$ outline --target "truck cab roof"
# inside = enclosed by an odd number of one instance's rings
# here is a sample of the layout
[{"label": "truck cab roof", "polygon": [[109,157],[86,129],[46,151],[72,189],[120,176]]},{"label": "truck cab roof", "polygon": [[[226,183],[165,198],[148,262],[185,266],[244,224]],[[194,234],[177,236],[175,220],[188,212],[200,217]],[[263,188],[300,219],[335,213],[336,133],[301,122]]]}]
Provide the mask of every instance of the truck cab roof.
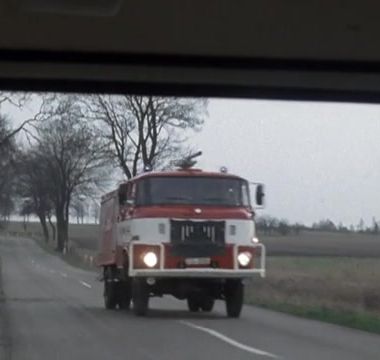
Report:
[{"label": "truck cab roof", "polygon": [[[180,169],[164,171],[151,171],[142,173],[128,180],[120,182],[118,185],[118,188],[123,184],[127,184],[131,182],[139,181],[145,179],[157,177],[208,177],[223,178],[245,180],[244,178],[229,173],[223,172],[216,172],[204,171],[200,169],[194,168],[189,168],[187,169]],[[115,190],[103,195],[101,199],[102,202],[106,201],[114,196],[116,196],[118,192],[118,189],[115,189]]]},{"label": "truck cab roof", "polygon": [[147,172],[140,174],[130,180],[137,180],[152,177],[217,177],[234,178],[244,180],[244,179],[238,176],[229,173],[223,172],[214,172],[204,171],[200,169],[192,168],[187,169],[180,169],[172,171],[157,171]]}]

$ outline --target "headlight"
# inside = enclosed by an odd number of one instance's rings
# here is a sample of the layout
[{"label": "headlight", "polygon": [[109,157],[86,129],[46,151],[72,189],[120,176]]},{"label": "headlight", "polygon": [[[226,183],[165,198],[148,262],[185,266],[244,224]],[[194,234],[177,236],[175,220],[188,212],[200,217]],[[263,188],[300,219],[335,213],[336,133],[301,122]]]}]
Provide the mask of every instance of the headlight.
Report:
[{"label": "headlight", "polygon": [[251,259],[251,254],[248,252],[243,252],[239,254],[237,258],[240,265],[240,266],[244,267],[248,265]]},{"label": "headlight", "polygon": [[143,260],[145,264],[145,265],[151,268],[155,266],[157,266],[156,265],[158,261],[157,255],[153,252],[148,252],[144,255]]}]

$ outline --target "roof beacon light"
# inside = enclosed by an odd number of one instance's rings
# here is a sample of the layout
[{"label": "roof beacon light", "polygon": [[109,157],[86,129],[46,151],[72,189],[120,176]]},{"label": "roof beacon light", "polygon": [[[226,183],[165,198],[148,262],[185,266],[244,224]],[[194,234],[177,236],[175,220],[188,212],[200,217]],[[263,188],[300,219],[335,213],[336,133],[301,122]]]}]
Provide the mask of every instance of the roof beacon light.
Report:
[{"label": "roof beacon light", "polygon": [[145,166],[144,164],[144,172],[151,172],[153,169],[151,165],[150,164],[146,164]]},{"label": "roof beacon light", "polygon": [[228,171],[227,167],[223,166],[220,168],[220,172],[223,173],[227,173]]}]

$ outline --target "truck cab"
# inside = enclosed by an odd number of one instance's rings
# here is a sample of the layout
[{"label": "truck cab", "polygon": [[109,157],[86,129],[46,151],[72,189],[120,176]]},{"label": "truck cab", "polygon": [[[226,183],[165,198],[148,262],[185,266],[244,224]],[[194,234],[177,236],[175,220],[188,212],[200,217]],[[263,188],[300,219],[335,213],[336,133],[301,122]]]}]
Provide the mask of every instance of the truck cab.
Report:
[{"label": "truck cab", "polygon": [[[255,213],[251,204],[249,182],[241,177],[224,172],[205,172],[191,167],[178,169],[174,171],[146,172],[118,186],[116,190],[102,197],[101,208],[101,235],[98,265],[102,267],[105,281],[104,296],[106,309],[129,308],[132,301],[135,315],[145,315],[148,310],[149,298],[153,296],[171,295],[181,300],[186,300],[190,311],[211,311],[215,300],[225,300],[228,317],[239,317],[243,305],[244,289],[243,279],[258,275],[265,276],[265,246],[258,241],[255,228]],[[261,206],[263,195],[262,186],[258,185],[255,199]]]}]

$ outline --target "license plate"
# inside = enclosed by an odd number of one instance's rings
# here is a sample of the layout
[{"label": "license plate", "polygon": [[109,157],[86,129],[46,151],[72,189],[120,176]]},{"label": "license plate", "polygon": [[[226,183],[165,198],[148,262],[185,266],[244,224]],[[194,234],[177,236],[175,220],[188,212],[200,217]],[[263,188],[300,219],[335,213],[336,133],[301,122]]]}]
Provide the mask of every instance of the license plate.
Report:
[{"label": "license plate", "polygon": [[185,259],[185,264],[188,265],[209,265],[210,263],[210,258],[206,257],[201,257],[203,258],[189,258]]}]

